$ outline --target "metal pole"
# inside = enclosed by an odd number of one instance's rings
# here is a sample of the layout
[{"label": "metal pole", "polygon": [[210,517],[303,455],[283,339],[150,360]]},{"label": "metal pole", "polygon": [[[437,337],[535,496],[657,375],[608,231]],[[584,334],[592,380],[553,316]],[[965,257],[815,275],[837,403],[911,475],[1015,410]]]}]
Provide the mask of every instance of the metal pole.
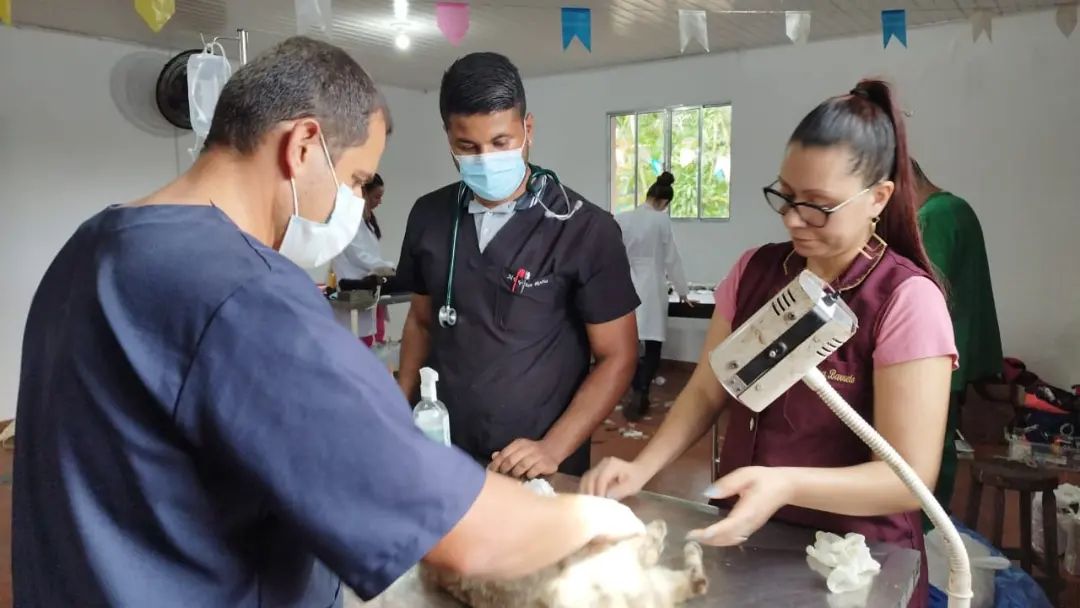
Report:
[{"label": "metal pole", "polygon": [[247,63],[248,39],[248,32],[242,28],[237,29],[239,44],[240,61],[241,65],[245,65]]},{"label": "metal pole", "polygon": [[719,438],[718,423],[714,423],[711,430],[711,444],[712,460],[711,465],[712,481],[717,481],[720,477],[720,453]]}]

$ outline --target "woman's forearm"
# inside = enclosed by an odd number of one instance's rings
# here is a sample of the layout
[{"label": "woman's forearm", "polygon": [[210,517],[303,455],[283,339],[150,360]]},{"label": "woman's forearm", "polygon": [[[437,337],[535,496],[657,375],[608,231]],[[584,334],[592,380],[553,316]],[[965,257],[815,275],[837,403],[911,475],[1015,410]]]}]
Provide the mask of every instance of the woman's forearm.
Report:
[{"label": "woman's forearm", "polygon": [[715,422],[726,402],[727,394],[714,375],[709,362],[709,353],[731,334],[730,322],[718,312],[713,314],[701,357],[687,385],[679,395],[658,431],[634,461],[649,479],[673,461],[704,435]]},{"label": "woman's forearm", "polygon": [[[948,402],[948,390],[951,373],[951,361],[946,356],[916,360],[875,369],[874,376],[874,426],[878,432],[914,470],[929,488],[933,488],[939,472]],[[867,463],[844,468],[824,469],[793,468],[795,505],[853,516],[873,516],[921,509],[921,504],[885,462],[874,460]]]},{"label": "woman's forearm", "polygon": [[[918,500],[886,463],[879,461],[872,462],[841,468],[807,468],[795,467],[783,469],[788,473],[794,490],[791,505],[850,516],[861,517],[885,515],[922,509]],[[923,478],[931,489],[935,480]]]},{"label": "woman's forearm", "polygon": [[679,396],[655,435],[634,461],[645,469],[650,479],[681,455],[707,432],[715,422],[724,405],[723,396],[718,399],[704,390],[699,389],[691,383]]}]

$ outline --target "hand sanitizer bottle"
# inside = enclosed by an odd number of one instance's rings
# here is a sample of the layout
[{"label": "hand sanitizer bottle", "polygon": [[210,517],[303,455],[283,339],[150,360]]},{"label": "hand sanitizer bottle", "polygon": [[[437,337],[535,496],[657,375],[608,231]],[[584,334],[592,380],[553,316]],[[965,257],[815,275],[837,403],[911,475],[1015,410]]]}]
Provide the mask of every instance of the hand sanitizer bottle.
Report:
[{"label": "hand sanitizer bottle", "polygon": [[414,422],[421,431],[431,439],[447,446],[451,446],[449,420],[449,412],[445,405],[437,400],[436,384],[438,380],[438,374],[434,369],[426,367],[420,370],[421,382],[421,400],[415,407],[413,411]]}]

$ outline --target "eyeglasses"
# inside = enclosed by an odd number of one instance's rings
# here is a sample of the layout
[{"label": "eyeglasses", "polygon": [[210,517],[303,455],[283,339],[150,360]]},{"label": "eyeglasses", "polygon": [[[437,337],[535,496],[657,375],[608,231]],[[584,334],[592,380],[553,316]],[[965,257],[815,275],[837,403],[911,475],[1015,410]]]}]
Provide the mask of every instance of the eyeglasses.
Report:
[{"label": "eyeglasses", "polygon": [[809,226],[820,228],[825,226],[830,216],[840,210],[849,203],[871,190],[876,184],[869,186],[851,197],[837,204],[828,207],[806,202],[799,202],[775,189],[776,181],[763,189],[765,198],[770,207],[783,217],[789,210],[794,209],[799,218]]}]

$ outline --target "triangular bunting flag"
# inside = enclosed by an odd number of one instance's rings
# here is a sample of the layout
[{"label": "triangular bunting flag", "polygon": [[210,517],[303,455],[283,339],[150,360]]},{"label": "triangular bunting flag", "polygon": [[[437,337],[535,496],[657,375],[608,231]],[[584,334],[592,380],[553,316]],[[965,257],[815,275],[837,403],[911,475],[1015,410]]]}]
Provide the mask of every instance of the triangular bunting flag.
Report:
[{"label": "triangular bunting flag", "polygon": [[1077,4],[1063,5],[1058,7],[1056,17],[1056,21],[1060,31],[1068,38],[1076,28],[1077,22],[1078,9]]},{"label": "triangular bunting flag", "polygon": [[296,17],[296,28],[299,35],[317,35],[329,36],[332,30],[333,16],[332,0],[295,0],[294,5]]},{"label": "triangular bunting flag", "polygon": [[439,29],[453,46],[458,46],[468,32],[470,21],[469,4],[462,2],[437,2],[436,7],[436,19]]},{"label": "triangular bunting flag", "polygon": [[707,24],[707,13],[703,10],[678,10],[679,22],[680,52],[685,52],[688,45],[691,40],[697,41],[706,52],[709,52],[709,48]]},{"label": "triangular bunting flag", "polygon": [[786,11],[786,30],[787,36],[793,43],[800,44],[804,44],[808,41],[811,19],[811,13],[808,11]]},{"label": "triangular bunting flag", "polygon": [[985,32],[988,41],[992,41],[992,13],[987,10],[978,10],[973,13],[971,17],[973,42],[977,42],[981,34]]},{"label": "triangular bunting flag", "polygon": [[907,47],[906,20],[906,11],[902,9],[894,10],[882,10],[881,16],[883,39],[883,46],[887,48],[891,38],[894,37],[905,47]]},{"label": "triangular bunting flag", "polygon": [[0,0],[0,21],[6,25],[11,25],[12,21],[11,12],[11,4],[12,0]]},{"label": "triangular bunting flag", "polygon": [[574,38],[578,39],[587,50],[591,52],[591,9],[585,8],[563,7],[561,11],[562,17],[562,41],[564,50],[568,48]]},{"label": "triangular bunting flag", "polygon": [[134,0],[134,6],[136,11],[154,33],[159,32],[167,22],[171,19],[175,12],[175,0]]}]

